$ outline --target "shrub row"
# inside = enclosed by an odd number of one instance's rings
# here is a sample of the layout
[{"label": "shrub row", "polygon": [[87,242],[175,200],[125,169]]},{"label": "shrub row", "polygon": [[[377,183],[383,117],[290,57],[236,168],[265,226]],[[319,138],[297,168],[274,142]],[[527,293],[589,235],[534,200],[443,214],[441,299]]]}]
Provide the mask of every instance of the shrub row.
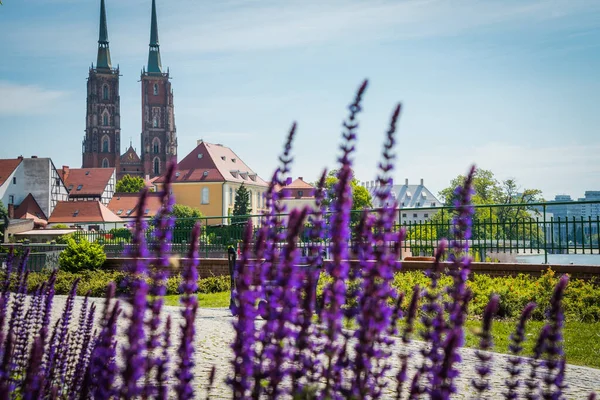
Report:
[{"label": "shrub row", "polygon": [[[475,274],[467,283],[473,293],[473,298],[470,304],[469,315],[481,316],[492,294],[498,294],[500,298],[498,318],[518,318],[521,312],[530,301],[538,304],[531,318],[538,320],[544,320],[553,290],[559,279],[552,270],[548,269],[543,275],[539,277],[523,274],[513,277],[495,277],[479,274]],[[563,302],[565,314],[568,320],[587,322],[600,322],[600,282],[593,280],[570,279]],[[393,285],[399,292],[405,292],[403,307],[407,307],[415,285],[425,288],[430,286],[430,280],[422,271],[409,271],[395,274]],[[350,307],[355,306],[356,302],[352,298],[352,294],[361,282],[354,281],[347,284],[348,302]],[[317,299],[322,302],[323,286],[332,280],[328,275],[322,273],[317,290]],[[444,287],[452,284],[451,277],[443,275],[440,281],[440,286]]]},{"label": "shrub row", "polygon": [[[76,279],[80,279],[77,290],[77,295],[84,295],[88,293],[93,297],[104,297],[106,293],[106,287],[111,282],[115,282],[116,286],[117,294],[128,294],[127,273],[119,271],[88,270],[76,273],[58,270],[55,285],[55,293],[58,295],[67,295]],[[198,293],[212,293],[230,291],[230,278],[227,276],[214,276],[205,278],[198,279]],[[48,280],[50,276],[50,272],[45,271],[43,272],[35,272],[29,273],[27,285],[30,292],[37,287]],[[169,278],[166,285],[167,289],[167,295],[175,295],[180,293],[180,286],[182,281],[180,274]],[[13,281],[11,285],[14,290],[17,283]],[[0,280],[4,279],[4,275],[0,273]]]}]

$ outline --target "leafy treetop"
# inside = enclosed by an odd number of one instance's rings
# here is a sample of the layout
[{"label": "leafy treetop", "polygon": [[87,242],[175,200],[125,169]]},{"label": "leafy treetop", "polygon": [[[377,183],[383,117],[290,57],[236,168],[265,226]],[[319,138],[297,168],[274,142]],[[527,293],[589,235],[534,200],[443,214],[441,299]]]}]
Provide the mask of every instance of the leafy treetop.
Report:
[{"label": "leafy treetop", "polygon": [[136,177],[128,175],[126,175],[116,183],[116,192],[121,193],[138,193],[144,188],[145,184],[144,180],[140,177]]}]

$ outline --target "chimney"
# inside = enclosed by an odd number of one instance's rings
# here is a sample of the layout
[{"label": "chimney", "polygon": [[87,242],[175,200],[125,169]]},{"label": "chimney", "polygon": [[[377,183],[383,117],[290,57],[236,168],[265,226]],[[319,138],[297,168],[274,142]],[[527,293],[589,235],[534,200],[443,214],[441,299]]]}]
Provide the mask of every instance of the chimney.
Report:
[{"label": "chimney", "polygon": [[14,219],[14,214],[15,208],[14,204],[8,204],[7,210],[8,214],[8,218],[10,219]]},{"label": "chimney", "polygon": [[424,180],[422,177],[420,180],[420,185],[423,186],[424,184]]},{"label": "chimney", "polygon": [[405,186],[408,186],[409,182],[408,178],[406,178],[405,181]]},{"label": "chimney", "polygon": [[299,177],[298,179],[303,181],[303,177]]},{"label": "chimney", "polygon": [[17,159],[22,160],[23,160],[23,156],[21,155],[17,157]]},{"label": "chimney", "polygon": [[39,157],[36,155],[32,155],[31,157],[32,159],[36,159]]},{"label": "chimney", "polygon": [[63,165],[62,167],[63,177],[63,181],[66,181],[68,177],[70,168],[66,165]]}]

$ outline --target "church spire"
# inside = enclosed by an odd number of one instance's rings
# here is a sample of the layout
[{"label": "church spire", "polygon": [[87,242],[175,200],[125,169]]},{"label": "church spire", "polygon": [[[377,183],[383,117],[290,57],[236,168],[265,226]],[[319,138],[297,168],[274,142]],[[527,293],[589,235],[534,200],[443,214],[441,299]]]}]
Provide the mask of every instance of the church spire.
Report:
[{"label": "church spire", "polygon": [[107,24],[106,16],[105,1],[101,0],[100,19],[99,37],[98,44],[97,68],[110,69],[112,68],[110,55]]},{"label": "church spire", "polygon": [[157,18],[156,11],[155,0],[152,0],[152,8],[151,31],[149,49],[148,66],[147,73],[162,73],[162,68],[160,55],[158,35]]}]

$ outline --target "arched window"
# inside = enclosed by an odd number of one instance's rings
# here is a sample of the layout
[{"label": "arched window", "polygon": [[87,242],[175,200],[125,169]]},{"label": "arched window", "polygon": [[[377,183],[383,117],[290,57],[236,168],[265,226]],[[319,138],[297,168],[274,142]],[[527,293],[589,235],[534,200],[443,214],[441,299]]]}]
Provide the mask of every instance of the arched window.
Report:
[{"label": "arched window", "polygon": [[103,115],[103,126],[108,126],[109,124],[109,117],[107,113],[106,113],[104,114]]},{"label": "arched window", "polygon": [[103,85],[103,98],[104,100],[108,100],[109,98],[109,90],[108,85]]},{"label": "arched window", "polygon": [[158,121],[158,117],[155,115],[153,118],[153,127],[155,127],[155,128],[159,127]]},{"label": "arched window", "polygon": [[201,195],[202,193],[201,200],[201,204],[209,204],[209,188],[207,187],[203,187],[202,190]]},{"label": "arched window", "polygon": [[158,157],[155,157],[153,162],[153,166],[154,174],[158,175],[159,173],[160,175],[160,161]]},{"label": "arched window", "polygon": [[156,95],[158,95],[158,84],[154,84],[153,90],[153,94]]},{"label": "arched window", "polygon": [[102,168],[109,168],[109,162],[107,158],[104,158],[102,162]]},{"label": "arched window", "polygon": [[156,154],[160,153],[160,140],[158,138],[154,138],[153,143],[153,153]]},{"label": "arched window", "polygon": [[104,135],[102,139],[102,152],[108,153],[109,152],[110,152],[109,144],[109,140],[108,136]]},{"label": "arched window", "polygon": [[229,191],[229,204],[230,206],[233,205],[233,199],[234,201],[233,194],[233,190],[230,186]]}]

